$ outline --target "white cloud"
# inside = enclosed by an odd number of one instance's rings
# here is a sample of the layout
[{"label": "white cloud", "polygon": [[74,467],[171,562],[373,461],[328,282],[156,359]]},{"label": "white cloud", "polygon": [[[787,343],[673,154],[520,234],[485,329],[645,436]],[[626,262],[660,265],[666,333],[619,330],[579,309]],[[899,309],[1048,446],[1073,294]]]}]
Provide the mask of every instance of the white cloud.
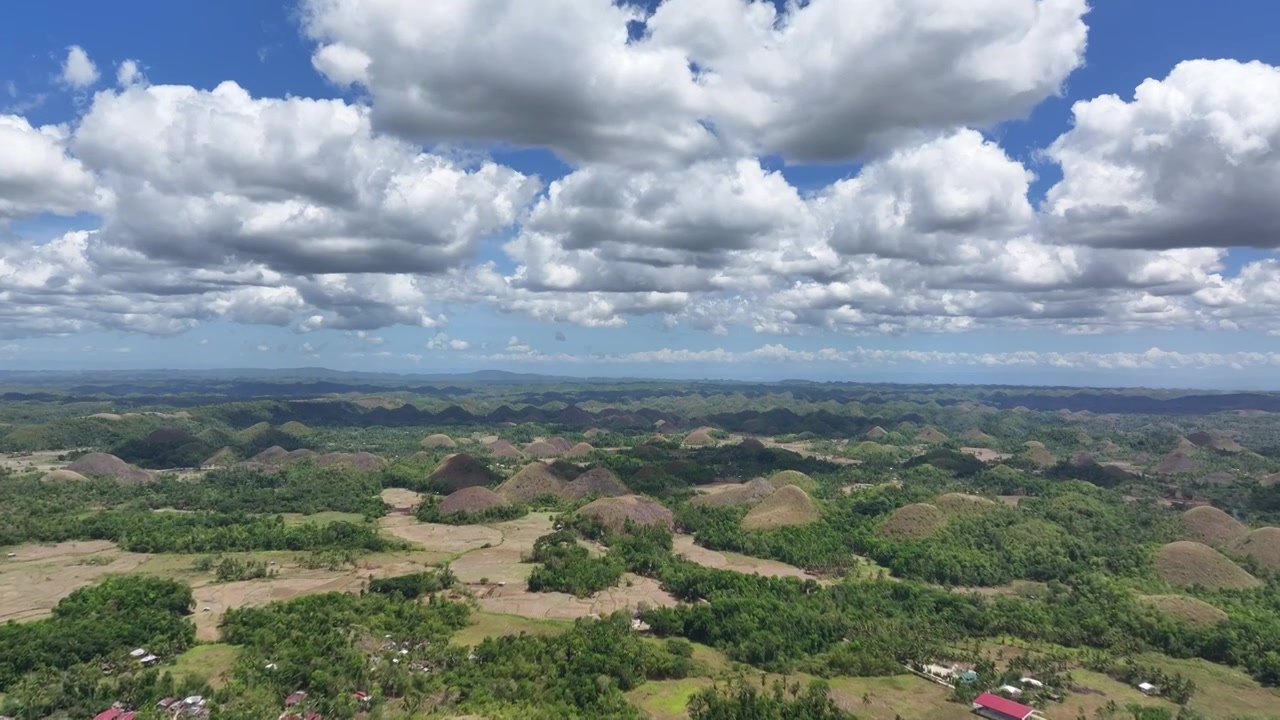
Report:
[{"label": "white cloud", "polygon": [[41,212],[68,214],[91,208],[104,199],[97,190],[95,179],[82,163],[67,153],[68,129],[61,125],[32,126],[25,118],[14,115],[0,115],[0,171],[0,221]]},{"label": "white cloud", "polygon": [[365,109],[335,100],[255,99],[234,83],[223,83],[210,92],[183,86],[137,86],[99,93],[74,135],[75,154],[97,171],[116,196],[102,231],[109,242],[173,263],[206,268],[254,261],[276,270],[299,273],[352,273],[438,272],[466,260],[477,241],[509,224],[538,188],[537,180],[487,161],[472,169],[372,132]]},{"label": "white cloud", "polygon": [[[652,163],[717,153],[724,147],[822,160],[851,158],[878,144],[916,132],[931,132],[958,124],[987,124],[1026,113],[1039,101],[1053,94],[1084,58],[1086,0],[990,0],[961,7],[948,0],[820,0],[790,4],[781,16],[772,3],[737,0],[665,0],[648,18],[637,7],[604,0],[550,0],[535,4],[473,0],[444,3],[390,0],[372,4],[355,0],[306,0],[304,29],[318,44],[312,63],[336,84],[360,83],[371,92],[376,119],[386,127],[411,136],[552,147],[570,159]],[[628,23],[644,23],[644,36],[629,39]]]},{"label": "white cloud", "polygon": [[1280,248],[1280,206],[1275,201],[1280,177],[1280,67],[1229,60],[1196,60],[1179,63],[1164,80],[1148,79],[1138,87],[1131,102],[1109,94],[1075,104],[1073,127],[1054,142],[1047,155],[1062,166],[1063,178],[1047,195],[1045,210],[1048,229],[1060,241],[1112,247],[1171,248],[1246,246]]},{"label": "white cloud", "polygon": [[142,71],[139,63],[136,60],[128,59],[119,64],[117,71],[117,82],[119,86],[124,87],[139,84],[146,84],[146,78]]},{"label": "white cloud", "polygon": [[73,88],[85,88],[96,83],[99,78],[99,72],[87,53],[83,48],[77,45],[68,47],[68,51],[62,66],[61,75],[62,81]]},{"label": "white cloud", "polygon": [[438,333],[427,341],[426,345],[427,349],[434,350],[442,350],[447,349],[455,351],[467,350],[470,346],[469,342],[460,339],[452,338],[448,335],[444,333]]}]

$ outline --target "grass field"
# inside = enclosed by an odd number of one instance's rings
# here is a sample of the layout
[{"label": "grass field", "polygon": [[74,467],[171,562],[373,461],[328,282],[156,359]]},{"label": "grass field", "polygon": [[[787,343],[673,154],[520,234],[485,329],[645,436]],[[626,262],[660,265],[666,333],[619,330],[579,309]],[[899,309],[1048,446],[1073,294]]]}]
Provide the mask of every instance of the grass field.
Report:
[{"label": "grass field", "polygon": [[179,682],[183,677],[193,677],[207,683],[216,689],[225,683],[225,678],[235,661],[237,649],[231,645],[216,643],[195,646],[176,658],[174,664],[169,670]]},{"label": "grass field", "polygon": [[1224,719],[1237,716],[1265,718],[1280,718],[1280,690],[1264,687],[1240,670],[1197,659],[1176,659],[1156,654],[1147,654],[1139,657],[1140,662],[1152,665],[1166,672],[1178,672],[1189,678],[1196,684],[1197,691],[1188,705],[1213,720]]},{"label": "grass field", "polygon": [[310,522],[322,525],[340,521],[352,523],[361,523],[365,520],[361,514],[332,511],[325,511],[307,515],[299,513],[283,513],[285,525],[297,525]]},{"label": "grass field", "polygon": [[948,701],[950,689],[913,675],[899,675],[888,677],[862,678],[836,678],[829,681],[834,699],[845,709],[864,720],[894,720],[897,716],[907,720],[968,720],[974,717],[969,707]]},{"label": "grass field", "polygon": [[486,638],[524,633],[535,635],[548,635],[562,632],[570,626],[571,622],[562,620],[534,619],[513,615],[480,611],[472,614],[470,626],[456,632],[450,641],[458,645],[475,646]]},{"label": "grass field", "polygon": [[686,706],[689,699],[694,693],[712,684],[712,679],[703,677],[647,682],[626,694],[627,700],[651,720],[682,720],[688,717]]}]

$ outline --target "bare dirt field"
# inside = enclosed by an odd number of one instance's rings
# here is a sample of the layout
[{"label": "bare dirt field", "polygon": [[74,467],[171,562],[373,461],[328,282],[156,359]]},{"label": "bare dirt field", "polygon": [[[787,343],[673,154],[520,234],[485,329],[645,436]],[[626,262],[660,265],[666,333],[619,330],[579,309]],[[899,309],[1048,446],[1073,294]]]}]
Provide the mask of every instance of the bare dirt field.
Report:
[{"label": "bare dirt field", "polygon": [[961,452],[969,455],[982,462],[992,462],[1009,458],[1011,456],[988,448],[968,447],[961,447]]},{"label": "bare dirt field", "polygon": [[399,488],[386,488],[381,493],[381,498],[383,502],[391,506],[393,510],[403,513],[412,512],[410,511],[422,502],[423,498],[422,494],[410,490]]},{"label": "bare dirt field", "polygon": [[487,526],[475,525],[456,526],[452,525],[420,522],[411,516],[401,515],[389,515],[379,519],[379,527],[384,533],[416,544],[427,550],[451,554],[458,554],[477,549],[487,544],[496,545],[503,541],[502,531]]},{"label": "bare dirt field", "polygon": [[8,469],[20,472],[39,472],[43,473],[67,465],[65,461],[58,460],[57,457],[67,452],[65,449],[56,451],[43,451],[28,453],[16,453],[10,454],[0,453],[0,469]]},{"label": "bare dirt field", "polygon": [[554,592],[535,593],[527,591],[522,581],[503,587],[492,587],[478,598],[481,609],[493,613],[502,613],[542,619],[573,619],[596,614],[603,616],[616,611],[634,609],[642,602],[651,607],[667,607],[676,605],[676,599],[661,588],[656,580],[626,574],[618,587],[607,589],[590,598],[578,598],[570,594]]},{"label": "bare dirt field", "polygon": [[462,583],[477,584],[486,579],[494,586],[501,581],[522,586],[534,565],[521,562],[522,555],[531,552],[535,540],[542,535],[550,533],[552,529],[551,513],[534,513],[516,520],[496,524],[490,527],[499,533],[499,540],[490,547],[466,551],[451,564],[452,570]]},{"label": "bare dirt field", "polygon": [[128,572],[135,569],[147,559],[146,555],[119,551],[114,544],[106,541],[85,541],[42,545],[26,545],[7,548],[5,552],[15,552],[14,558],[0,558],[0,622],[27,620],[46,617],[57,602],[77,588],[89,585],[108,574]]},{"label": "bare dirt field", "polygon": [[729,552],[714,551],[695,545],[692,536],[679,535],[674,538],[673,551],[683,555],[690,561],[710,568],[731,570],[747,574],[757,573],[763,576],[794,577],[805,579],[815,577],[800,568],[776,561],[756,558]]}]

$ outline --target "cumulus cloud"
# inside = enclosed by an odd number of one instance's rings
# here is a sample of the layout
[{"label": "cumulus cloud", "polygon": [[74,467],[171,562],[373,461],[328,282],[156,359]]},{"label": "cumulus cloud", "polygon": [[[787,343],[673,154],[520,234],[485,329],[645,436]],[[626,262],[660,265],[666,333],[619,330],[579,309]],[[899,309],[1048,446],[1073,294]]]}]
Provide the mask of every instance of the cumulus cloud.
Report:
[{"label": "cumulus cloud", "polygon": [[464,261],[478,240],[510,224],[539,187],[536,179],[487,161],[471,169],[371,131],[366,109],[334,100],[256,99],[230,81],[208,92],[184,86],[137,86],[99,93],[74,135],[76,156],[96,170],[114,193],[115,203],[101,231],[108,242],[189,267],[214,267],[250,261],[291,273],[355,273],[437,272]]},{"label": "cumulus cloud", "polygon": [[77,45],[68,47],[66,56],[62,65],[61,74],[62,81],[73,88],[82,89],[95,84],[99,78],[99,73],[97,68],[83,48]]},{"label": "cumulus cloud", "polygon": [[426,344],[427,349],[434,350],[442,350],[463,351],[470,348],[470,343],[464,340],[453,338],[444,333],[438,333],[428,340]]},{"label": "cumulus cloud", "polygon": [[847,159],[881,143],[920,131],[931,132],[958,124],[986,124],[1027,113],[1037,102],[1057,93],[1064,79],[1084,60],[1086,0],[994,0],[962,7],[946,0],[815,0],[778,7],[770,2],[740,0],[664,0],[650,16],[635,5],[602,0],[552,0],[540,3],[466,1],[446,3],[388,0],[371,5],[357,0],[306,0],[304,29],[318,44],[312,64],[336,84],[360,83],[372,93],[375,118],[386,128],[421,139],[455,139],[552,147],[569,159],[642,163],[700,156],[728,147],[809,160]]},{"label": "cumulus cloud", "polygon": [[1148,79],[1138,87],[1131,102],[1110,94],[1074,104],[1074,126],[1051,145],[1047,155],[1062,167],[1063,179],[1048,192],[1044,210],[1049,231],[1062,241],[1101,246],[1138,248],[1247,247],[1280,248],[1280,209],[1275,200],[1280,181],[1280,69],[1257,62],[1243,63],[1233,60],[1196,60],[1179,63],[1164,80]]},{"label": "cumulus cloud", "polygon": [[146,79],[137,60],[127,59],[119,64],[117,71],[117,82],[119,86],[126,87],[137,84],[146,84]]},{"label": "cumulus cloud", "polygon": [[33,126],[23,117],[12,115],[0,115],[0,164],[0,221],[42,212],[69,214],[93,208],[102,198],[94,177],[79,160],[71,156],[67,150],[69,135],[68,128],[60,125]]}]

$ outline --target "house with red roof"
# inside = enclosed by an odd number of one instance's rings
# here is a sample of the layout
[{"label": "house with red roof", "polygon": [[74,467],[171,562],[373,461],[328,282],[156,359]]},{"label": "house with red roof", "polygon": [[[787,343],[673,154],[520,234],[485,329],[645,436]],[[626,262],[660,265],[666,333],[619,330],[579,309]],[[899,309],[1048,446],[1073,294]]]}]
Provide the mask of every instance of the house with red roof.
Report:
[{"label": "house with red roof", "polygon": [[984,692],[973,700],[972,706],[975,714],[990,720],[1026,720],[1034,715],[1036,711],[1034,708],[989,692]]},{"label": "house with red roof", "polygon": [[115,707],[105,710],[94,716],[93,720],[118,720],[123,713],[122,709]]}]

